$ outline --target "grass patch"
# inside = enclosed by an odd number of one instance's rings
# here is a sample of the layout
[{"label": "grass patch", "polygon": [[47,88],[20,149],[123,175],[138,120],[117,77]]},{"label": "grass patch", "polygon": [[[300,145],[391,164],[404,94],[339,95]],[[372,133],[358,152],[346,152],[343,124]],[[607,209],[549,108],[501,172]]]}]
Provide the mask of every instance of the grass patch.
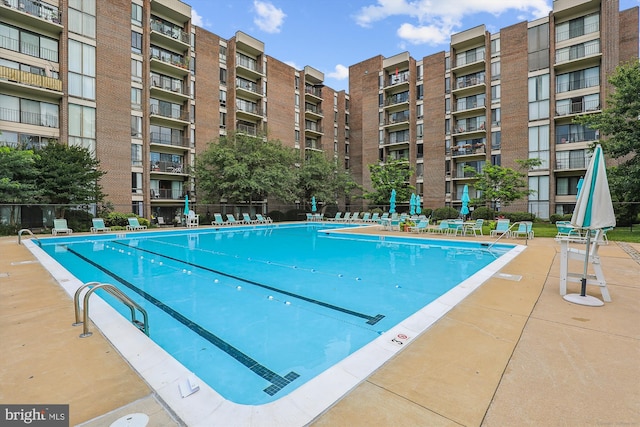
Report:
[{"label": "grass patch", "polygon": [[[607,236],[610,241],[616,241],[636,243],[640,243],[640,224],[636,224],[632,229],[629,227],[617,227],[612,230],[608,231]],[[556,225],[543,222],[537,222],[533,224],[534,237],[555,237],[557,233]]]}]

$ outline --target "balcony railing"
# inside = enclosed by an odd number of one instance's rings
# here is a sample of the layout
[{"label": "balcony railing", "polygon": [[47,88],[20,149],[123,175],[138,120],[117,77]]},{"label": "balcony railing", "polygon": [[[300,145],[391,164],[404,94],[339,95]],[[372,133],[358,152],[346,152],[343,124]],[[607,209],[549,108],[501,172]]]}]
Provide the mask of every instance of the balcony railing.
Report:
[{"label": "balcony railing", "polygon": [[600,110],[600,103],[598,98],[594,100],[584,101],[580,101],[556,105],[556,116],[563,116],[572,114],[576,114]]},{"label": "balcony railing", "polygon": [[152,104],[150,107],[150,114],[164,117],[176,120],[186,121],[190,121],[190,116],[188,112],[181,110],[177,112],[171,111],[170,112],[164,111],[157,105]]},{"label": "balcony railing", "polygon": [[170,85],[163,82],[157,79],[153,78],[152,77],[151,82],[152,87],[154,87],[169,91],[187,96],[189,95],[187,88],[188,86],[180,82],[180,84],[174,83]]},{"label": "balcony railing", "polygon": [[0,107],[0,121],[5,121],[49,127],[54,128],[59,128],[59,120],[58,116],[17,110]]},{"label": "balcony railing", "polygon": [[236,130],[240,133],[246,134],[254,136],[257,136],[257,127],[255,126],[251,126],[243,124],[238,124],[236,128]]},{"label": "balcony railing", "polygon": [[454,67],[460,67],[469,64],[484,60],[486,56],[486,54],[484,50],[481,51],[467,52],[463,54],[456,58],[456,62]]},{"label": "balcony railing", "polygon": [[60,92],[62,91],[62,81],[58,79],[53,78],[16,69],[3,66],[0,66],[0,80],[2,79],[28,85]]},{"label": "balcony railing", "polygon": [[481,122],[480,124],[476,123],[458,124],[456,128],[454,128],[453,134],[458,134],[470,132],[483,131],[485,130],[485,122]]},{"label": "balcony railing", "polygon": [[58,63],[58,50],[53,50],[13,38],[0,35],[0,48],[3,48],[28,55],[34,57],[48,60],[49,61]]},{"label": "balcony railing", "polygon": [[396,85],[402,83],[409,82],[409,73],[410,72],[406,71],[401,73],[391,75],[388,80],[388,84],[386,85],[391,86]]},{"label": "balcony railing", "polygon": [[480,154],[486,154],[486,145],[482,143],[477,143],[475,144],[466,144],[453,146],[451,147],[452,155],[455,156],[471,155]]},{"label": "balcony railing", "polygon": [[387,97],[385,101],[385,106],[395,105],[396,104],[405,103],[409,101],[409,94],[408,92],[404,92],[402,93]]},{"label": "balcony railing", "polygon": [[406,113],[402,114],[393,114],[386,118],[384,124],[388,125],[405,122],[409,121],[409,117],[410,117],[409,113]]},{"label": "balcony railing", "polygon": [[259,84],[257,84],[253,82],[241,79],[236,79],[236,88],[238,88],[243,89],[256,94],[262,95],[262,91],[258,85]]},{"label": "balcony railing", "polygon": [[242,67],[256,72],[262,74],[262,68],[258,66],[258,60],[254,59],[241,54],[236,54],[236,64]]},{"label": "balcony railing", "polygon": [[322,115],[323,114],[322,109],[315,105],[311,104],[305,104],[305,111],[313,113],[318,115]]},{"label": "balcony railing", "polygon": [[593,77],[578,79],[569,79],[569,81],[562,81],[558,80],[556,83],[556,93],[560,93],[593,87],[600,85],[600,79],[598,75]]},{"label": "balcony railing", "polygon": [[594,42],[589,42],[576,45],[565,48],[560,49],[556,51],[555,63],[558,64],[579,59],[585,57],[598,54],[600,53],[600,44],[598,39]]},{"label": "balcony railing", "polygon": [[36,0],[2,0],[2,2],[5,6],[19,10],[26,13],[43,19],[57,24],[61,23],[62,14],[56,6]]},{"label": "balcony railing", "polygon": [[178,174],[184,174],[185,172],[184,165],[181,163],[162,161],[154,161],[150,163],[150,170],[153,172],[158,172]]},{"label": "balcony railing", "polygon": [[586,169],[587,166],[591,158],[586,157],[578,157],[563,159],[556,159],[555,170],[560,170],[581,169]]},{"label": "balcony railing", "polygon": [[236,111],[239,112],[243,112],[248,113],[254,115],[262,116],[262,109],[257,106],[258,105],[250,104],[239,104],[241,105],[236,105]]},{"label": "balcony railing", "polygon": [[150,142],[154,144],[159,144],[175,146],[184,147],[189,147],[189,138],[185,137],[175,137],[167,136],[157,132],[150,132]]},{"label": "balcony railing", "polygon": [[305,86],[305,93],[307,93],[319,98],[323,97],[322,96],[322,92],[321,88],[316,87],[312,86]]},{"label": "balcony railing", "polygon": [[457,101],[455,105],[455,111],[462,111],[472,109],[479,107],[484,107],[486,100],[484,97],[479,99],[475,98],[472,99],[464,98]]},{"label": "balcony railing", "polygon": [[155,59],[168,64],[174,65],[174,66],[188,70],[189,68],[188,60],[181,55],[177,55],[167,51],[159,50],[156,48],[152,48],[152,52],[150,56],[151,59]]},{"label": "balcony railing", "polygon": [[318,150],[322,150],[322,145],[317,141],[306,141],[305,144],[305,148],[308,149]]},{"label": "balcony railing", "polygon": [[460,89],[485,83],[485,73],[480,74],[471,76],[467,76],[456,79],[456,89]]},{"label": "balcony railing", "polygon": [[323,131],[323,129],[321,125],[318,125],[314,123],[305,123],[305,130],[314,131],[312,132],[322,133]]},{"label": "balcony railing", "polygon": [[151,28],[152,30],[163,34],[167,36],[180,41],[187,44],[190,42],[190,38],[189,34],[184,31],[180,28],[175,26],[153,18],[151,20]]},{"label": "balcony railing", "polygon": [[168,189],[163,189],[155,190],[151,189],[151,199],[159,199],[182,200],[184,197],[184,190]]}]

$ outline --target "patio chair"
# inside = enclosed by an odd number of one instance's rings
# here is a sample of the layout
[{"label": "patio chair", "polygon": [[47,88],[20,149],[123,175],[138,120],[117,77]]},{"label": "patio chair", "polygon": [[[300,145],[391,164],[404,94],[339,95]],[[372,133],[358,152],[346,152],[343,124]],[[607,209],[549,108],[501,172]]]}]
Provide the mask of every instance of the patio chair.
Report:
[{"label": "patio chair", "polygon": [[[341,218],[342,212],[340,212],[340,211],[335,214],[335,217],[331,218],[326,218],[327,221],[339,221],[343,220],[342,216]],[[346,213],[345,215],[347,215]]]},{"label": "patio chair", "polygon": [[414,226],[409,227],[409,231],[412,232],[417,233],[424,232],[428,231],[429,221],[425,219],[422,219]]},{"label": "patio chair", "polygon": [[214,226],[225,226],[229,224],[225,221],[220,213],[214,213],[214,219],[211,224]]},{"label": "patio chair", "polygon": [[499,219],[497,222],[495,230],[491,230],[490,235],[495,237],[496,236],[501,236],[506,234],[508,238],[508,236],[510,231],[510,220],[508,219]]},{"label": "patio chair", "polygon": [[199,225],[199,215],[194,212],[193,210],[189,210],[188,214],[185,219],[186,219],[186,226],[187,228],[198,227]]},{"label": "patio chair", "polygon": [[[346,221],[344,222],[357,222],[360,220],[359,213],[358,211],[352,213],[350,218],[346,219]],[[344,217],[346,218],[346,216]]]},{"label": "patio chair", "polygon": [[449,220],[448,223],[448,227],[447,234],[452,234],[456,237],[459,231],[462,235],[463,234],[464,228],[464,221],[462,220]]},{"label": "patio chair", "polygon": [[583,237],[580,230],[572,225],[569,221],[557,221],[556,224],[557,231],[556,238],[568,238],[581,240]]},{"label": "patio chair", "polygon": [[448,220],[443,220],[435,227],[428,227],[427,232],[444,234],[448,232],[449,228]]},{"label": "patio chair", "polygon": [[138,218],[136,217],[129,217],[128,220],[129,225],[126,226],[126,229],[130,231],[138,231],[147,229],[147,226],[143,225],[140,224]]},{"label": "patio chair", "polygon": [[474,236],[477,236],[477,231],[479,231],[482,237],[483,235],[483,227],[484,219],[477,219],[474,224],[464,230],[466,231],[473,232]]},{"label": "patio chair", "polygon": [[244,220],[236,220],[234,214],[227,214],[227,223],[230,225],[240,225],[244,224]]},{"label": "patio chair", "polygon": [[72,234],[73,230],[68,227],[66,219],[54,219],[54,225],[52,229],[52,235],[63,234]]},{"label": "patio chair", "polygon": [[104,219],[100,218],[93,218],[92,221],[93,226],[90,228],[90,232],[93,233],[97,233],[102,231],[104,232],[111,231],[111,228],[105,226]]},{"label": "patio chair", "polygon": [[520,237],[524,237],[528,239],[533,239],[532,222],[528,221],[523,221],[518,223],[518,228],[511,231],[511,236],[515,238]]},{"label": "patio chair", "polygon": [[371,216],[366,222],[373,223],[378,223],[380,219],[380,215],[378,212],[374,212]]},{"label": "patio chair", "polygon": [[261,214],[256,214],[256,219],[261,223],[272,223],[273,221],[269,216],[265,217]]},{"label": "patio chair", "polygon": [[250,215],[247,213],[242,213],[243,221],[247,224],[254,224],[258,223],[258,220],[251,219]]},{"label": "patio chair", "polygon": [[365,223],[370,222],[371,213],[367,212],[365,212],[364,214],[363,212],[363,216],[360,220],[360,221]]},{"label": "patio chair", "polygon": [[156,217],[158,226],[163,227],[167,227],[171,225],[172,224],[168,224],[165,220],[164,217],[160,216]]}]

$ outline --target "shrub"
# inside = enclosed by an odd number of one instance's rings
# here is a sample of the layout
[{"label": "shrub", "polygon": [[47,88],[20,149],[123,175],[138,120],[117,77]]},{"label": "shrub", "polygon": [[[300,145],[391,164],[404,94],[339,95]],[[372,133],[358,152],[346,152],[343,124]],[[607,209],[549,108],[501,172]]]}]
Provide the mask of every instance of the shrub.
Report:
[{"label": "shrub", "polygon": [[513,223],[513,222],[528,221],[534,221],[535,219],[535,214],[526,212],[502,212],[502,215]]},{"label": "shrub", "polygon": [[459,217],[459,211],[452,207],[444,207],[435,209],[432,213],[432,220],[454,219]]},{"label": "shrub", "polygon": [[292,209],[287,211],[284,215],[284,220],[287,221],[297,221],[302,220],[306,218],[306,211],[299,209]]},{"label": "shrub", "polygon": [[431,217],[433,214],[433,209],[429,208],[424,208],[422,209],[421,210],[421,215],[425,215],[427,217]]},{"label": "shrub", "polygon": [[284,221],[285,215],[281,211],[275,210],[274,211],[268,212],[268,217],[269,217],[275,222],[280,222]]},{"label": "shrub", "polygon": [[67,219],[68,227],[77,232],[85,232],[89,231],[91,224],[91,219],[94,217],[90,213],[83,210],[72,209],[65,211],[65,219]]},{"label": "shrub", "polygon": [[553,225],[554,224],[558,221],[570,221],[572,216],[572,214],[553,214],[551,215],[550,216],[550,221]]},{"label": "shrub", "polygon": [[484,206],[474,209],[474,210],[471,214],[471,219],[475,220],[478,219],[493,220],[496,216],[496,211],[488,207]]}]

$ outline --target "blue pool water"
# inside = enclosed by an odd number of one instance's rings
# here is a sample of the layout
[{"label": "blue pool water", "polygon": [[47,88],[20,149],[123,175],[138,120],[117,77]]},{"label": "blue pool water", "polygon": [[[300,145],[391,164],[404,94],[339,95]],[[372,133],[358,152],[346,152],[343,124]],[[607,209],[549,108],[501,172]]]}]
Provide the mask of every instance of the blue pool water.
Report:
[{"label": "blue pool water", "polygon": [[[378,337],[511,249],[511,245],[496,245],[489,251],[478,243],[396,238],[330,232],[328,224],[311,224],[143,233],[112,234],[41,240],[43,249],[82,282],[96,281],[116,285],[149,313],[150,338],[227,399],[240,404],[262,404],[279,399]],[[100,295],[127,317],[128,309],[107,295]]]}]

